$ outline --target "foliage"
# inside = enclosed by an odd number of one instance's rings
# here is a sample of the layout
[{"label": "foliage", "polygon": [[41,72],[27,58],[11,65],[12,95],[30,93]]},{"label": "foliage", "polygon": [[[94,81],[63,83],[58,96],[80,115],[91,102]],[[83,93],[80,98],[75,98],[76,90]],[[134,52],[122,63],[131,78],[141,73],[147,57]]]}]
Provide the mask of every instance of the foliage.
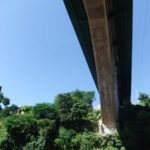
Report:
[{"label": "foliage", "polygon": [[140,93],[139,96],[138,100],[139,100],[141,105],[144,106],[149,107],[150,109],[150,99],[149,95],[148,95],[144,93]]},{"label": "foliage", "polygon": [[150,137],[150,99],[149,95],[140,92],[139,99],[139,104],[135,106],[133,105],[126,107],[120,108],[120,126],[119,135],[115,135],[101,136],[98,132],[98,121],[101,117],[100,111],[94,110],[92,107],[92,103],[94,99],[94,92],[86,92],[77,90],[73,92],[68,93],[60,94],[55,98],[54,104],[44,103],[37,104],[34,106],[27,106],[29,105],[19,107],[13,104],[9,106],[10,101],[6,98],[2,92],[2,88],[0,86],[0,150],[50,150],[48,149],[55,150],[123,150],[127,149],[138,150],[145,150],[149,149],[150,145],[149,141]]},{"label": "foliage", "polygon": [[71,142],[73,137],[75,136],[76,132],[73,130],[72,129],[68,130],[62,127],[62,128],[59,129],[59,134],[58,138],[55,139],[55,143],[58,149],[65,150],[73,149],[72,148],[72,143]]},{"label": "foliage", "polygon": [[49,150],[49,148],[53,149],[54,147],[53,143],[54,145],[55,132],[55,121],[51,121],[48,119],[41,119],[39,120],[38,120],[37,124],[38,132],[38,136],[34,137],[36,136],[32,136],[29,142],[27,143],[26,144],[23,148],[23,150],[27,150],[31,149],[32,150],[32,149],[39,150]]},{"label": "foliage", "polygon": [[53,148],[54,146],[54,139],[55,139],[57,134],[56,121],[54,120],[44,119],[40,119],[42,120],[38,120],[38,124],[37,122],[39,134],[42,139],[42,136],[45,141],[45,145],[44,147],[45,149],[43,150],[49,149],[49,147]]},{"label": "foliage", "polygon": [[139,150],[143,149],[144,150],[148,150],[150,146],[149,140],[150,138],[150,108],[146,106],[136,105],[135,106],[131,106],[126,108],[126,107],[121,110],[120,118],[124,118],[119,120],[121,120],[121,128],[119,132],[122,141],[126,148],[130,150],[130,149],[135,150]]},{"label": "foliage", "polygon": [[19,116],[13,116],[9,117],[4,120],[6,131],[7,129],[7,132],[14,142],[16,146],[21,146],[28,142],[32,136],[33,135],[35,135],[35,137],[38,133],[36,120],[27,116],[23,115]]},{"label": "foliage", "polygon": [[28,112],[32,111],[32,107],[27,105],[23,105],[25,106],[21,106],[19,109],[19,112],[25,114],[30,113]]},{"label": "foliage", "polygon": [[47,103],[41,103],[37,104],[34,106],[32,110],[33,112],[34,117],[38,119],[46,119],[47,118],[51,120],[55,119],[56,115],[57,117],[56,112],[55,105]]},{"label": "foliage", "polygon": [[119,135],[117,134],[115,135],[113,135],[101,136],[99,141],[100,143],[100,147],[107,149],[108,147],[108,150],[111,146],[112,149],[124,150],[125,148],[124,149],[123,144],[121,140],[120,139]]},{"label": "foliage", "polygon": [[[0,136],[0,148],[5,150],[14,149],[20,149],[27,150],[31,149],[40,150],[59,149],[66,150],[70,149],[75,150],[77,149],[82,150],[88,150],[96,148],[113,147],[119,145],[114,145],[115,142],[109,143],[109,138],[103,139],[93,131],[95,131],[98,129],[97,126],[97,122],[100,117],[99,111],[93,110],[92,105],[94,98],[94,92],[86,92],[77,90],[69,93],[59,94],[56,98],[54,104],[44,103],[37,104],[33,107],[29,106],[22,106],[19,108],[15,105],[11,105],[10,107],[6,107],[0,111],[0,115],[2,120],[0,121],[1,125]],[[1,96],[3,99],[5,98]]]},{"label": "foliage", "polygon": [[88,112],[87,116],[87,120],[90,120],[92,124],[92,129],[93,127],[94,131],[97,131],[98,129],[98,122],[100,118],[101,120],[101,114],[99,110],[96,110],[92,109],[92,110]]},{"label": "foliage", "polygon": [[[9,98],[5,97],[2,91],[2,87],[0,85],[0,104],[2,103],[5,107],[9,105],[10,103],[10,102]],[[0,106],[1,106],[2,105],[0,105]]]},{"label": "foliage", "polygon": [[9,105],[10,103],[10,102],[9,98],[4,97],[2,101],[2,102],[5,107]]},{"label": "foliage", "polygon": [[68,130],[64,128],[60,128],[59,132],[59,136],[58,137],[55,141],[56,146],[61,150],[70,150],[68,149],[77,150],[75,149],[84,150],[92,150],[97,149],[105,150],[103,149],[112,150],[125,150],[125,149],[122,145],[122,143],[119,136],[117,135],[100,136],[98,133],[90,132],[86,131],[82,133],[78,133],[73,130]]},{"label": "foliage", "polygon": [[19,108],[17,105],[13,104],[8,108],[10,109],[10,113],[13,114],[13,113],[17,113],[17,112]]},{"label": "foliage", "polygon": [[0,122],[0,146],[1,150],[11,150],[12,145],[14,144],[12,140],[10,139],[9,134],[8,134],[4,124],[3,122],[4,121]]},{"label": "foliage", "polygon": [[5,109],[0,110],[0,119],[3,119],[11,115],[16,114],[19,108],[18,107],[18,106],[13,104],[13,105],[3,108]]},{"label": "foliage", "polygon": [[97,147],[99,147],[99,141],[98,141],[99,139],[97,135],[95,133],[91,132],[83,132],[85,133],[80,133],[76,135],[76,137],[71,141],[74,143],[75,147],[76,147],[81,150],[91,150]]},{"label": "foliage", "polygon": [[65,125],[68,124],[76,122],[81,122],[86,119],[87,115],[90,110],[92,110],[92,103],[94,99],[94,92],[84,92],[76,90],[77,91],[73,92],[61,94],[58,95],[55,100],[55,104],[58,112],[59,120],[60,118],[60,123]]},{"label": "foliage", "polygon": [[37,137],[39,138],[31,138],[30,142],[27,143],[23,148],[23,150],[45,150],[45,137],[41,136]]}]

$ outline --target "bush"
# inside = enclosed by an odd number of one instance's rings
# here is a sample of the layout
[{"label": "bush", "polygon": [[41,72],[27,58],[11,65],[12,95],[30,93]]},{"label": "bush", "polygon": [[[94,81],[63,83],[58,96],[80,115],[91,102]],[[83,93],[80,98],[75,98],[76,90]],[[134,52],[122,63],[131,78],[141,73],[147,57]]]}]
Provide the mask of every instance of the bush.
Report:
[{"label": "bush", "polygon": [[28,142],[32,136],[33,135],[35,135],[35,137],[38,133],[36,120],[30,117],[22,115],[23,116],[12,116],[5,119],[4,122],[5,127],[8,134],[14,142],[16,146],[20,147],[21,146],[22,146]]},{"label": "bush", "polygon": [[3,121],[1,121],[0,124],[0,149],[3,150],[12,150],[12,147],[14,147],[14,142],[10,137],[6,129],[5,125]]},{"label": "bush", "polygon": [[39,134],[40,135],[39,139],[43,139],[45,140],[45,144],[44,148],[46,148],[43,150],[47,150],[47,149],[49,150],[49,147],[51,147],[51,150],[54,146],[54,140],[57,134],[57,130],[55,122],[55,120],[43,119],[37,121]]},{"label": "bush", "polygon": [[72,138],[76,135],[76,132],[73,130],[68,130],[64,128],[60,128],[59,131],[58,139],[57,137],[55,140],[55,144],[58,149],[63,150],[68,150],[73,148],[73,146],[71,142]]},{"label": "bush", "polygon": [[100,135],[93,132],[88,132],[78,133],[73,130],[68,130],[64,128],[61,128],[59,131],[59,135],[57,139],[56,138],[55,143],[59,150],[70,150],[68,149],[75,150],[95,150],[125,150],[125,148],[123,146],[119,136],[117,135],[100,136]]}]

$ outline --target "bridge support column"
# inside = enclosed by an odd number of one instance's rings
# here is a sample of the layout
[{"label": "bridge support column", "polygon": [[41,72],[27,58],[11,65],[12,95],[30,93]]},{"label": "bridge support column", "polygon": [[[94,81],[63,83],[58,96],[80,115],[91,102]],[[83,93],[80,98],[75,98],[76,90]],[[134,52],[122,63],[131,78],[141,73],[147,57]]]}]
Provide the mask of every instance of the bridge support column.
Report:
[{"label": "bridge support column", "polygon": [[108,17],[107,13],[107,9],[106,0],[83,0],[85,9],[87,14],[90,30],[92,39],[94,54],[96,66],[97,77],[98,81],[99,91],[101,99],[101,100],[102,122],[100,126],[101,130],[102,131],[107,134],[108,133],[113,133],[115,132],[117,127],[118,111],[118,98],[117,77],[117,72],[115,64],[115,58],[112,46],[111,36],[110,33]]}]

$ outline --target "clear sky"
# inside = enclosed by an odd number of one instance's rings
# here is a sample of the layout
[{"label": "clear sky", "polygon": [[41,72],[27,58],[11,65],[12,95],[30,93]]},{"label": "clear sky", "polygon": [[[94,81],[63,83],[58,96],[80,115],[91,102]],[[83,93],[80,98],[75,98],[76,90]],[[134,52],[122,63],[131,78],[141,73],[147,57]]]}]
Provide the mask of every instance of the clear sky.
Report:
[{"label": "clear sky", "polygon": [[[58,93],[67,92],[77,89],[84,90],[91,90],[96,92],[96,99],[94,105],[98,105],[99,101],[98,93],[89,70],[77,39],[62,0],[0,0],[0,85],[3,86],[3,90],[6,96],[10,98],[12,103],[19,105],[27,104],[32,105],[39,102],[53,102],[54,98]],[[149,40],[150,38],[150,15],[150,4],[149,0],[134,0],[134,17],[133,32],[134,30],[133,39],[133,62],[132,97],[136,103],[137,92],[146,92],[150,95],[150,69],[149,65],[150,51],[149,52],[150,44]]]}]

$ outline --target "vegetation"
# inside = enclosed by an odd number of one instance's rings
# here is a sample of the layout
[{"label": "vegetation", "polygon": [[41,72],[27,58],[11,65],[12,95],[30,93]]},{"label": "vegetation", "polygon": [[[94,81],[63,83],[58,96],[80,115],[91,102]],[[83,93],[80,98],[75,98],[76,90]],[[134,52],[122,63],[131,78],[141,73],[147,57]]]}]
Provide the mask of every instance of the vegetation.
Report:
[{"label": "vegetation", "polygon": [[[98,130],[98,121],[101,115],[99,110],[93,110],[92,103],[94,99],[94,92],[86,92],[77,90],[72,92],[57,95],[55,99],[53,104],[47,103],[40,103],[33,106],[25,106],[19,107],[15,105],[10,105],[9,99],[5,97],[2,92],[2,88],[0,88],[0,101],[2,106],[0,110],[0,150],[123,150],[127,149],[138,150],[133,140],[132,139],[136,138],[135,142],[141,142],[143,147],[148,143],[150,134],[150,127],[149,129],[150,121],[150,99],[148,95],[144,94],[140,94],[139,98],[140,102],[140,105],[125,109],[125,108],[121,111],[127,114],[123,116],[126,121],[125,126],[123,126],[119,133],[115,135],[101,136]],[[136,137],[140,136],[146,141],[143,143]],[[144,125],[147,124],[147,128],[143,130]],[[144,121],[138,122],[140,117]],[[131,117],[136,117],[137,121],[136,121]],[[147,150],[145,149],[138,149],[141,150]]]},{"label": "vegetation", "polygon": [[1,103],[6,107],[10,104],[10,100],[6,97],[4,95],[2,92],[2,87],[0,85],[0,111],[2,108],[1,107]]},{"label": "vegetation", "polygon": [[120,127],[119,134],[123,143],[127,150],[149,150],[150,148],[150,141],[149,143],[150,135],[150,98],[147,94],[141,93],[139,95],[139,104],[126,107],[122,108],[120,112]]}]

